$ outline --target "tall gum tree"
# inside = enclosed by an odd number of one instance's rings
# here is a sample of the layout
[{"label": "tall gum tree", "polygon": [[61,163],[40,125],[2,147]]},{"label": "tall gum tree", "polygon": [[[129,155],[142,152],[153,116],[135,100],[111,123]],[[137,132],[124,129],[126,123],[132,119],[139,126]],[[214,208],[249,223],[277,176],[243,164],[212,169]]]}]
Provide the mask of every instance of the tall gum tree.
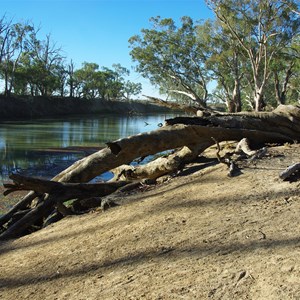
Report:
[{"label": "tall gum tree", "polygon": [[27,52],[25,53],[26,59],[22,61],[27,63],[22,67],[26,68],[28,73],[30,74],[29,79],[31,87],[32,93],[33,95],[50,96],[56,91],[60,90],[60,71],[62,67],[65,58],[62,54],[62,49],[55,44],[52,40],[50,34],[46,36],[45,40],[39,40],[37,36],[39,28],[30,34],[30,39],[27,40]]},{"label": "tall gum tree", "polygon": [[205,66],[212,72],[215,81],[217,82],[217,86],[214,92],[214,97],[216,97],[226,104],[228,112],[240,112],[242,108],[241,94],[242,80],[244,74],[243,65],[243,59],[236,41],[232,39],[226,30],[220,26],[220,22],[218,20],[214,21],[207,20],[206,23],[206,29],[203,31],[204,27],[199,30],[199,34],[207,36],[207,43],[211,48],[211,52]]},{"label": "tall gum tree", "polygon": [[282,104],[286,104],[287,97],[289,92],[291,92],[294,88],[292,84],[292,79],[298,81],[300,60],[300,36],[294,40],[293,44],[288,48],[283,50],[282,52],[276,60],[276,63],[272,64],[272,69],[274,81],[274,89],[276,101],[278,105]]},{"label": "tall gum tree", "polygon": [[281,52],[283,48],[288,47],[296,36],[299,34],[300,22],[299,18],[293,10],[297,10],[297,5],[296,1],[285,1],[263,0],[259,1],[253,0],[243,0],[237,2],[233,0],[207,0],[207,2],[223,25],[230,33],[233,39],[237,41],[247,57],[251,65],[253,85],[253,99],[256,111],[263,110],[263,100],[266,84],[272,72],[271,65],[277,54]]},{"label": "tall gum tree", "polygon": [[206,107],[206,103],[208,96],[207,86],[209,78],[205,63],[207,59],[206,45],[200,41],[196,31],[198,25],[194,25],[192,19],[184,16],[181,20],[181,26],[177,27],[172,19],[163,19],[157,17],[150,20],[153,25],[151,29],[141,29],[141,35],[135,35],[128,40],[132,49],[130,53],[133,59],[137,64],[136,68],[139,73],[146,78],[150,79],[150,82],[160,87],[160,90],[169,95],[179,95],[195,102],[201,107]]}]

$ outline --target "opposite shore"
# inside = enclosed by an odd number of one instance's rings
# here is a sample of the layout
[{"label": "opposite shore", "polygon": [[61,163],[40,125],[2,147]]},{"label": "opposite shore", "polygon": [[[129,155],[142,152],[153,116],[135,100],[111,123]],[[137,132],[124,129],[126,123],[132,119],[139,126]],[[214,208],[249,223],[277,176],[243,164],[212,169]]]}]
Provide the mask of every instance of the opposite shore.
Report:
[{"label": "opposite shore", "polygon": [[69,115],[107,113],[130,114],[139,114],[161,112],[171,112],[169,108],[159,106],[148,101],[144,100],[120,101],[112,101],[97,99],[87,99],[63,97],[31,97],[27,96],[9,97],[0,96],[0,121],[9,120],[30,119],[48,117],[53,117]]}]

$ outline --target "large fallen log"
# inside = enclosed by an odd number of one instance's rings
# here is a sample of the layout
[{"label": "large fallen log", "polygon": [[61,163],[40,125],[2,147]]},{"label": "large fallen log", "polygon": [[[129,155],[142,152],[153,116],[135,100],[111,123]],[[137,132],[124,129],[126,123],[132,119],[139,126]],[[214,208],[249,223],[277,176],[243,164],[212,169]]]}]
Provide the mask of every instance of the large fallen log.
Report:
[{"label": "large fallen log", "polygon": [[[176,118],[167,120],[165,126],[155,131],[144,133],[107,143],[107,147],[78,161],[68,168],[53,178],[52,181],[62,182],[77,183],[88,182],[97,176],[105,172],[125,164],[130,164],[134,159],[151,155],[167,150],[180,148],[186,146],[190,150],[194,157],[216,142],[214,140],[220,142],[228,140],[240,140],[244,138],[248,139],[252,147],[256,144],[300,141],[300,109],[298,106],[282,105],[272,112],[252,113],[245,113],[221,115],[212,115],[203,117],[183,118]],[[53,190],[50,194],[46,191],[37,191],[29,193],[18,205],[22,207],[27,206],[32,202],[32,198],[38,194],[43,193],[40,197],[40,202],[29,213],[32,219],[38,219],[39,216],[44,216],[57,201],[52,193],[58,194]],[[144,176],[150,176],[146,165],[138,176],[140,178],[140,174],[149,174]],[[6,215],[1,219],[7,221],[11,214]],[[5,232],[0,235],[0,239],[7,236]],[[179,167],[176,164],[176,158],[173,162],[175,167]],[[29,219],[28,214],[23,217]],[[26,224],[27,227],[31,222],[28,221]],[[155,167],[155,172],[160,169]],[[42,208],[47,207],[46,212]],[[165,173],[166,167],[162,173]],[[40,213],[39,209],[44,212]]]},{"label": "large fallen log", "polygon": [[199,154],[214,143],[212,137],[219,141],[248,139],[251,144],[262,144],[268,142],[292,142],[299,139],[300,127],[300,108],[296,106],[284,106],[282,105],[272,112],[234,114],[203,117],[177,118],[171,119],[166,121],[167,125],[154,131],[140,134],[112,142],[107,143],[107,147],[77,162],[53,178],[54,181],[75,182],[86,182],[103,173],[124,164],[128,164],[136,158],[155,154],[159,152],[184,146],[193,147],[198,147]]}]

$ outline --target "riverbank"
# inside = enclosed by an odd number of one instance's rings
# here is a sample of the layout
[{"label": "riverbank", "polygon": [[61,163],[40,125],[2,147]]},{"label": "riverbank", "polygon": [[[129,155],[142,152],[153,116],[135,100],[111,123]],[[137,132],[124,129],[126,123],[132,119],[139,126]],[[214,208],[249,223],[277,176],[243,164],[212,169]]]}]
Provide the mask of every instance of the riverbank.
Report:
[{"label": "riverbank", "polygon": [[[96,210],[89,214],[69,217],[44,229],[14,241],[0,244],[0,298],[8,300],[29,299],[152,299],[190,299],[259,300],[300,299],[300,236],[299,212],[300,208],[299,181],[290,182],[279,180],[279,171],[300,160],[300,145],[286,145],[268,148],[268,153],[264,158],[245,165],[239,177],[227,177],[228,170],[223,164],[198,162],[187,166],[179,176],[157,186],[146,186],[135,194],[129,194],[116,200],[122,205],[103,212]],[[215,156],[216,148],[210,152]]]},{"label": "riverbank", "polygon": [[7,98],[0,94],[0,120],[10,120],[27,119],[49,117],[55,117],[67,115],[100,114],[112,113],[125,114],[138,114],[162,112],[171,112],[170,108],[159,106],[148,101],[110,101],[98,99],[91,99],[52,97],[13,97]]}]

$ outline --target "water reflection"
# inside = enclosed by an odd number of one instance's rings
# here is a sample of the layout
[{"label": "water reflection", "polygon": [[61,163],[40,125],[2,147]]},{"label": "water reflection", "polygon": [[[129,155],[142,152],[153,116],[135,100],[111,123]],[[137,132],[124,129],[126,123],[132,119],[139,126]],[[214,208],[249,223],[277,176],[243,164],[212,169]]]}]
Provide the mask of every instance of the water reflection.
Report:
[{"label": "water reflection", "polygon": [[0,181],[6,181],[9,173],[16,172],[26,172],[27,175],[37,174],[41,177],[48,178],[52,177],[70,165],[76,160],[85,156],[105,145],[105,142],[147,131],[157,129],[159,123],[163,123],[165,119],[174,117],[174,114],[154,114],[156,115],[130,116],[105,115],[78,117],[74,117],[66,119],[48,119],[18,122],[4,122],[0,123]]}]

